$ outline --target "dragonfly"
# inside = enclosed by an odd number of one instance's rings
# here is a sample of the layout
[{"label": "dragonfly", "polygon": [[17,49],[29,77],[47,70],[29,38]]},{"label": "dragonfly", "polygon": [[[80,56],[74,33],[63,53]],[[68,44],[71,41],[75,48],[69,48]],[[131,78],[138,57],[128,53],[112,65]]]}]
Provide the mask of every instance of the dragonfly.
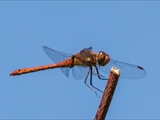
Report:
[{"label": "dragonfly", "polygon": [[[23,74],[35,72],[43,70],[51,69],[56,68],[60,68],[62,72],[67,76],[65,77],[69,77],[69,73],[71,68],[72,70],[72,74],[75,79],[84,79],[84,81],[85,85],[89,88],[98,96],[96,90],[97,90],[103,93],[103,92],[92,84],[92,75],[98,76],[97,77],[101,80],[107,80],[105,77],[100,74],[99,70],[103,72],[108,74],[110,72],[110,68],[114,66],[115,67],[119,69],[120,69],[121,73],[120,77],[130,79],[137,79],[144,78],[146,75],[146,73],[143,67],[140,66],[127,63],[118,61],[111,58],[110,58],[109,54],[106,53],[102,51],[100,51],[97,53],[93,51],[92,52],[92,47],[82,49],[81,51],[75,54],[70,54],[58,51],[45,46],[43,46],[43,48],[44,52],[56,63],[40,66],[32,67],[28,68],[24,68],[15,70],[11,73],[10,72],[10,76],[22,75]],[[87,79],[90,74],[90,85],[87,84]]]}]

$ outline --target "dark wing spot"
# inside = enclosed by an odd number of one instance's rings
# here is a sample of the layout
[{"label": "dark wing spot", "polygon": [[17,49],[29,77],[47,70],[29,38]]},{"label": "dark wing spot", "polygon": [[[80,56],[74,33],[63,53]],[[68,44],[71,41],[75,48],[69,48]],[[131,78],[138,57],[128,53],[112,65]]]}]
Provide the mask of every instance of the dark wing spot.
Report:
[{"label": "dark wing spot", "polygon": [[142,70],[145,70],[140,66],[138,66],[136,67]]}]

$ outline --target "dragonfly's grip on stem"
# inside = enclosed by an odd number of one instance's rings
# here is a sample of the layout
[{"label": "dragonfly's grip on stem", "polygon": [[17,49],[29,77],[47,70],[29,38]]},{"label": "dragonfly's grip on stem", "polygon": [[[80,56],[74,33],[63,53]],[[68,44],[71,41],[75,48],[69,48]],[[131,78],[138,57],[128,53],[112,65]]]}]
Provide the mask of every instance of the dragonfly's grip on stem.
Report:
[{"label": "dragonfly's grip on stem", "polygon": [[94,120],[104,120],[110,105],[112,98],[113,95],[118,81],[118,79],[120,75],[120,71],[116,68],[112,67],[110,73],[107,84],[102,97],[99,107],[95,116]]}]

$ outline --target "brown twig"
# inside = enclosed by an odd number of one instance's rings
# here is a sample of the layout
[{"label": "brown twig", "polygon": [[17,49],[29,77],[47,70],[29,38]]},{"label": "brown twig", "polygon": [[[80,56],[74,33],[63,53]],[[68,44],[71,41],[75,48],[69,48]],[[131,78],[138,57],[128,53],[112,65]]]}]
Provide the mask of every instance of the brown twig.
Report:
[{"label": "brown twig", "polygon": [[110,73],[107,84],[102,97],[101,101],[96,114],[94,120],[104,120],[105,118],[110,105],[112,98],[113,95],[118,81],[118,79],[120,75],[120,71],[116,68],[112,67]]}]

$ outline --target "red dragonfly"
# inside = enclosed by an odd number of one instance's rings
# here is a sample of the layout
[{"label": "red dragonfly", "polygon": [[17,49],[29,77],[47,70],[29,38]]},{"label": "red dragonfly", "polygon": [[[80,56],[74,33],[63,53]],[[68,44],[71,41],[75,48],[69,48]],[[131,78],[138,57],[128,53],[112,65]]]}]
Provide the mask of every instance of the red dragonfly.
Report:
[{"label": "red dragonfly", "polygon": [[51,49],[51,48],[44,46],[43,47],[45,53],[56,63],[52,64],[28,68],[24,68],[16,70],[15,70],[9,75],[12,76],[19,75],[29,73],[43,70],[56,68],[60,68],[63,73],[68,77],[69,77],[69,72],[72,67],[72,73],[74,78],[77,79],[81,79],[85,78],[84,82],[91,90],[97,94],[86,82],[89,75],[90,73],[90,85],[95,89],[101,92],[103,92],[100,90],[92,84],[92,74],[97,76],[98,78],[102,80],[106,80],[106,78],[98,73],[100,69],[103,72],[108,73],[110,72],[110,68],[113,66],[120,69],[121,73],[121,77],[126,78],[133,79],[137,79],[142,78],[146,76],[146,72],[145,71],[142,67],[135,65],[130,64],[118,61],[110,58],[108,54],[102,51],[96,53],[92,51],[92,47],[86,48],[75,54],[74,55],[65,53]]}]

